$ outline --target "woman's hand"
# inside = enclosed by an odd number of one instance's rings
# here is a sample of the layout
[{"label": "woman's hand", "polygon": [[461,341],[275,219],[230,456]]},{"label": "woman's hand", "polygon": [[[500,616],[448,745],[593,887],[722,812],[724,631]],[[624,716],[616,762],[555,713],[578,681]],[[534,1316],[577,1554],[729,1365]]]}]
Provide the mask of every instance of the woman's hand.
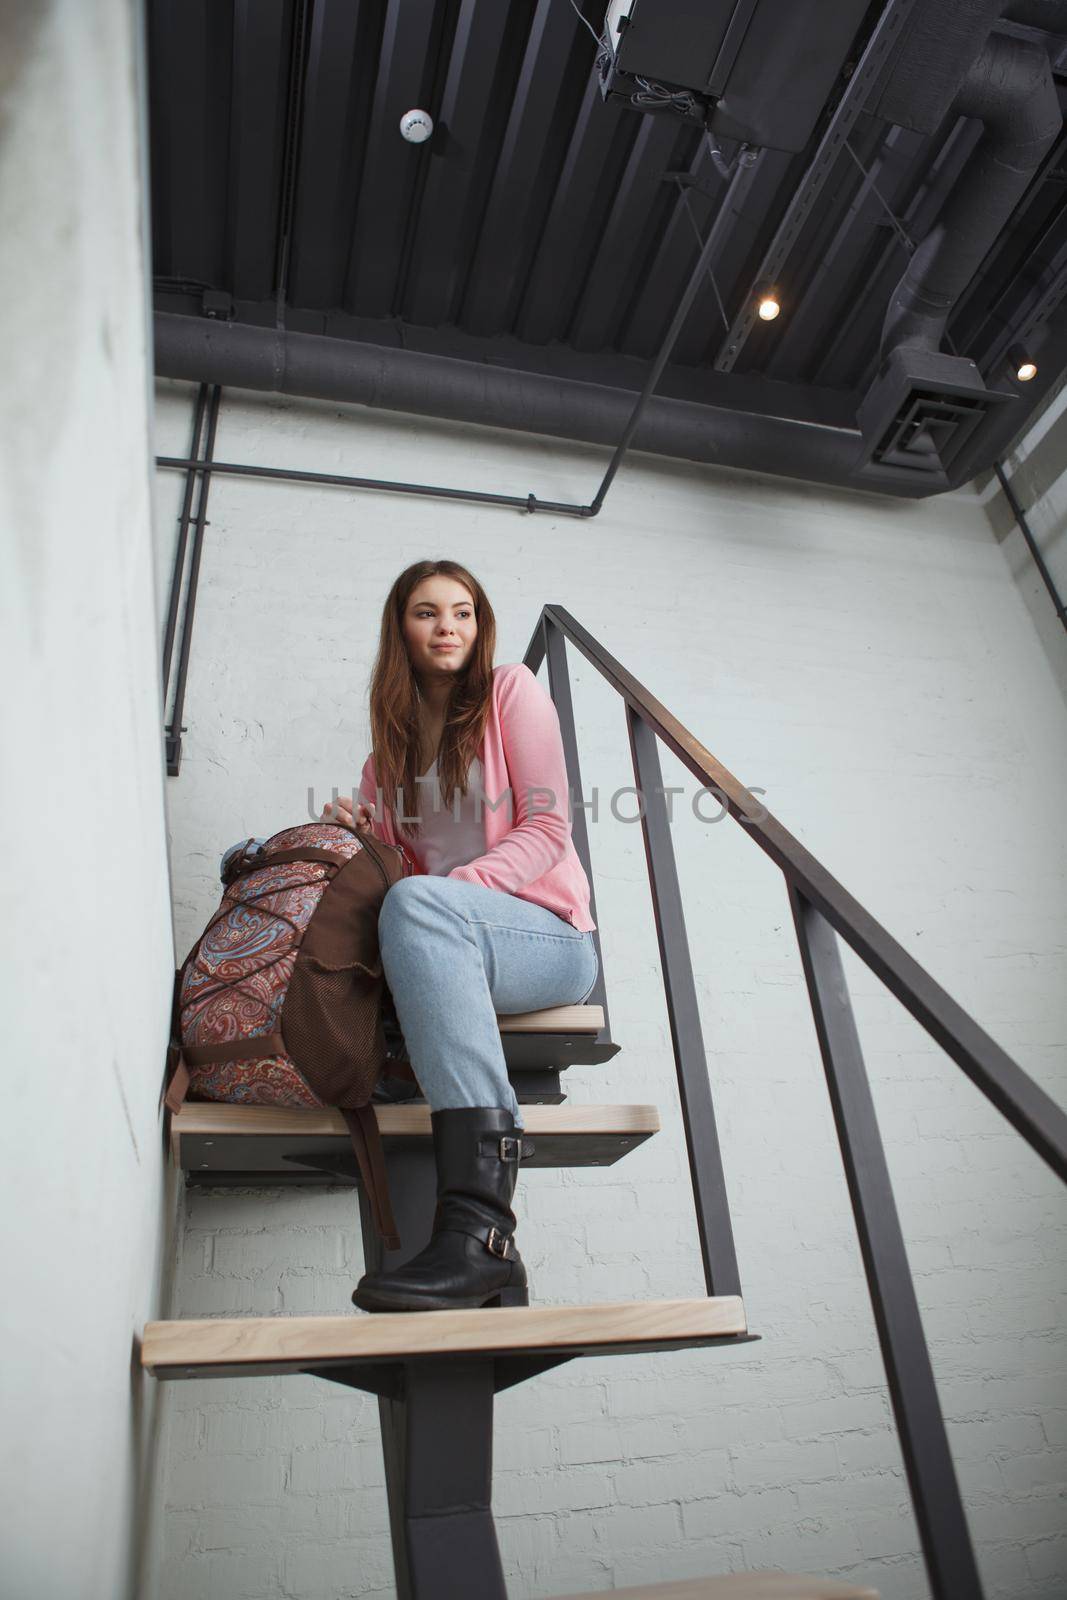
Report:
[{"label": "woman's hand", "polygon": [[359,833],[370,832],[374,821],[375,803],[355,803],[352,797],[338,797],[336,801],[329,804],[323,808],[321,820],[343,824],[353,829]]}]

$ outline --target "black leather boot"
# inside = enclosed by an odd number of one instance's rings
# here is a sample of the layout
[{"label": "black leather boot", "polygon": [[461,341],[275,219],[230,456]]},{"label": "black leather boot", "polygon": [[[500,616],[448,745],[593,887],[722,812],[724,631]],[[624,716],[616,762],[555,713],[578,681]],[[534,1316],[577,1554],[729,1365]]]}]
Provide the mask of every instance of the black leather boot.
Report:
[{"label": "black leather boot", "polygon": [[365,1274],[352,1295],[355,1305],[366,1311],[412,1311],[529,1304],[525,1269],[513,1239],[517,1219],[511,1209],[524,1142],[510,1111],[499,1108],[464,1108],[432,1112],[431,1118],[437,1173],[437,1202],[431,1239],[425,1248],[409,1262],[395,1270]]}]

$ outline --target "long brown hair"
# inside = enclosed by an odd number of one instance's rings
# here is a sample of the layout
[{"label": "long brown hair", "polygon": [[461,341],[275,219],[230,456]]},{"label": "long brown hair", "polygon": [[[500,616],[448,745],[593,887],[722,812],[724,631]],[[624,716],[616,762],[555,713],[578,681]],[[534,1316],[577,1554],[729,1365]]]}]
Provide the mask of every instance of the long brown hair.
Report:
[{"label": "long brown hair", "polygon": [[[401,628],[411,594],[424,579],[439,575],[453,579],[469,589],[478,630],[469,663],[452,686],[438,751],[438,781],[443,806],[450,807],[456,789],[467,794],[467,772],[480,747],[491,705],[496,632],[495,616],[485,591],[468,569],[452,560],[424,560],[408,566],[394,581],[383,609],[379,646],[370,682],[370,717],[376,781],[383,794],[383,803],[396,813],[395,797],[403,789],[403,817],[418,817],[425,786],[417,786],[420,738],[418,682]],[[419,822],[402,824],[406,832],[413,835],[419,832]]]}]

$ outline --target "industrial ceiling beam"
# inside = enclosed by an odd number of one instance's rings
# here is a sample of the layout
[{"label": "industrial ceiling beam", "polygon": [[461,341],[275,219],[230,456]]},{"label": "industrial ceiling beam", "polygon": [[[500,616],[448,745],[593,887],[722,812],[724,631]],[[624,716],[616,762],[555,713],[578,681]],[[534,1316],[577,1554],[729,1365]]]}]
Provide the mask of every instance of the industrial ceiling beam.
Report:
[{"label": "industrial ceiling beam", "polygon": [[506,122],[501,134],[491,183],[464,291],[459,320],[469,331],[488,335],[510,331],[517,312],[537,233],[550,204],[556,173],[565,156],[565,131],[571,117],[562,110],[570,94],[579,96],[596,47],[572,7],[553,0],[537,0]]},{"label": "industrial ceiling beam", "polygon": [[620,164],[625,160],[640,121],[614,101],[603,102],[597,77],[590,73],[556,186],[539,238],[534,242],[533,261],[516,324],[517,337],[532,344],[543,344],[557,337],[560,326],[568,327],[583,289]]},{"label": "industrial ceiling beam", "polygon": [[922,143],[921,136],[894,125],[886,132],[879,127],[879,143],[864,174],[854,168],[855,191],[843,212],[837,211],[831,235],[824,241],[804,286],[798,314],[783,318],[764,366],[770,375],[788,382],[809,376],[824,355],[841,323],[841,307],[858,304],[870,295],[872,261],[894,251],[900,264],[906,259],[898,231],[886,227],[886,205],[896,209]]},{"label": "industrial ceiling beam", "polygon": [[276,287],[272,270],[281,204],[285,119],[294,0],[243,0],[234,7],[232,102],[228,147],[228,202],[226,216],[226,282],[234,297],[261,298]]},{"label": "industrial ceiling beam", "polygon": [[498,83],[507,30],[508,6],[487,6],[480,0],[461,0],[435,131],[426,148],[427,169],[417,217],[404,292],[404,319],[426,327],[447,324],[456,320],[463,291],[479,195],[471,193],[471,176],[476,154],[489,129],[495,87]]},{"label": "industrial ceiling beam", "polygon": [[306,90],[302,110],[289,266],[288,304],[308,308],[336,307],[342,301],[345,265],[356,212],[378,56],[377,8],[363,0],[323,0],[312,7]]},{"label": "industrial ceiling beam", "polygon": [[780,279],[788,257],[843,149],[844,143],[863,109],[875,82],[899,39],[916,0],[889,0],[824,131],[814,157],[781,220],[715,358],[716,370],[727,372],[733,370],[757,319],[756,293],[761,284],[773,285]]},{"label": "industrial ceiling beam", "polygon": [[641,265],[654,248],[659,228],[669,215],[674,198],[662,182],[662,172],[673,165],[675,146],[689,132],[667,117],[646,117],[641,120],[624,170],[615,191],[571,326],[568,342],[578,350],[594,351],[612,346],[640,276]]},{"label": "industrial ceiling beam", "polygon": [[411,205],[419,178],[429,160],[428,144],[414,145],[405,141],[399,131],[399,118],[407,110],[421,106],[438,58],[443,11],[434,0],[388,0],[378,63],[357,211],[351,240],[342,303],[347,309],[378,317],[397,314]]}]

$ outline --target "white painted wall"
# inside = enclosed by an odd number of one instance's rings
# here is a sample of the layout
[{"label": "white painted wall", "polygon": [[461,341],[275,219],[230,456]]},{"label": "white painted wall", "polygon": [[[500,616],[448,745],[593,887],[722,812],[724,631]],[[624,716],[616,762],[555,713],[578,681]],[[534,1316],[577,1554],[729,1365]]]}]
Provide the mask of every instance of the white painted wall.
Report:
[{"label": "white painted wall", "polygon": [[[500,622],[499,661],[521,660],[543,602],[562,602],[713,750],[947,988],[1050,1092],[1067,1099],[1062,956],[1067,932],[1062,812],[1067,740],[1057,688],[1005,559],[972,492],[911,504],[643,458],[627,463],[599,520],[581,523],[453,504],[225,478],[213,484],[189,688],[185,766],[171,793],[172,848],[182,954],[217,902],[216,861],[222,846],[302,819],[308,790],[348,789],[367,754],[366,688],[385,593],[400,568],[418,557],[447,555],[468,563],[487,587]],[[926,1595],[790,914],[779,874],[733,823],[699,825],[682,807],[675,833],[751,1325],[763,1341],[738,1350],[578,1361],[499,1397],[494,1501],[513,1600],[749,1566],[862,1576],[892,1600]],[[1056,1181],[850,954],[846,958],[937,1370],[990,1596],[1050,1600],[1067,1594],[1061,1494],[1065,1480],[1064,1198]],[[393,1593],[375,1401],[309,1378],[180,1385],[169,1439],[163,1600],[326,1600]],[[657,1101],[665,1131],[613,1170],[529,1173],[520,1183],[521,1241],[541,1303],[699,1294],[702,1287],[639,827],[613,822],[605,804],[591,843],[617,1059],[569,1074],[575,1101]],[[604,452],[421,420],[231,393],[223,406],[217,458],[588,499]],[[362,1258],[353,1196],[336,1191],[203,1193],[191,1198],[177,1275],[176,1315],[346,1313]],[[606,796],[631,780],[622,705],[580,656],[571,659],[585,782]],[[192,391],[166,384],[159,396],[159,447],[185,452]],[[159,475],[165,569],[180,495],[177,476]],[[673,758],[664,757],[664,782],[692,784]]]},{"label": "white painted wall", "polygon": [[[1055,389],[1038,416],[1004,456],[1003,468],[1062,604],[1067,604],[1067,379]],[[1065,632],[1045,582],[1006,497],[992,473],[980,479],[983,503],[1052,670],[1067,704],[1067,648],[1064,644]]]},{"label": "white painted wall", "polygon": [[166,1215],[157,1103],[168,1019],[172,955],[160,729],[159,636],[154,607],[139,90],[136,76],[138,8],[128,0],[27,0],[0,9],[0,463],[0,741],[6,778],[0,815],[5,1085],[0,1131],[3,1258],[0,1300],[0,1502],[3,1519],[0,1589],[7,1600],[145,1600],[151,1593],[151,1490],[157,1390],[135,1367],[135,1342],[146,1318],[157,1314]]}]

